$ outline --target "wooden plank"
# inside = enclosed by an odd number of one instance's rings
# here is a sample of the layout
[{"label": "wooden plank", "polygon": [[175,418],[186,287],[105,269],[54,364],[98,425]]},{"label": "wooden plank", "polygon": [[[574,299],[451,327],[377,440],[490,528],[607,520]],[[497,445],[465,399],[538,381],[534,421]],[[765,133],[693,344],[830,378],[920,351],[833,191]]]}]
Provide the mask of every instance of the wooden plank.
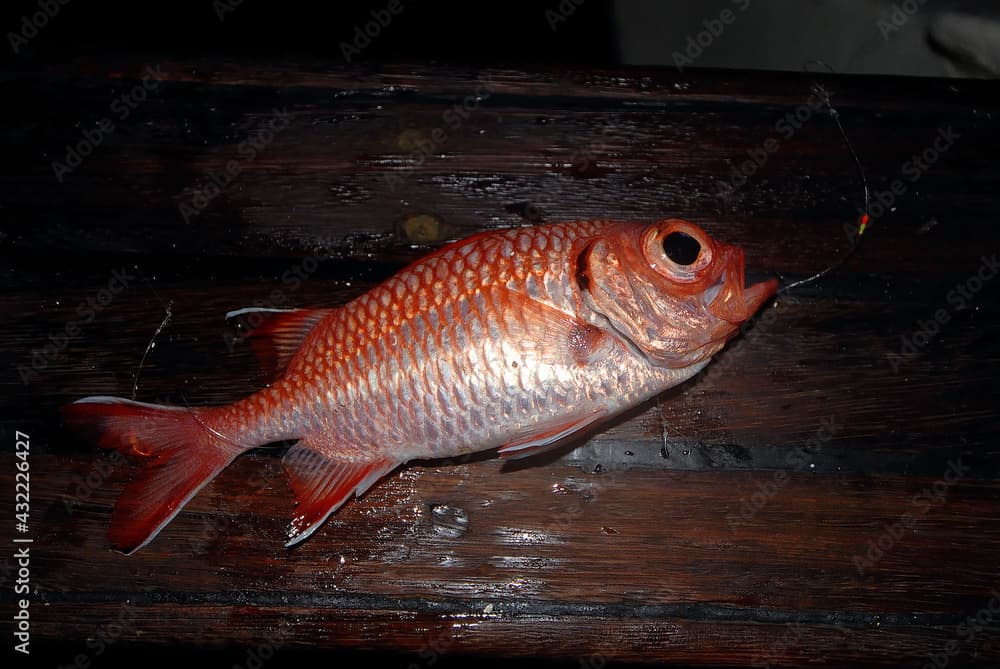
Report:
[{"label": "wooden plank", "polygon": [[[915,610],[952,612],[964,600],[973,601],[990,566],[972,560],[979,552],[997,550],[993,542],[959,531],[961,523],[989,523],[997,485],[959,480],[935,495],[919,496],[936,481],[881,476],[869,481],[804,473],[625,471],[591,474],[569,466],[529,467],[510,473],[495,460],[442,467],[414,466],[404,469],[329,521],[321,535],[292,551],[282,549],[283,530],[291,512],[291,498],[275,459],[247,457],[226,471],[137,559],[104,550],[108,510],[128,468],[116,466],[98,488],[78,482],[98,478],[103,470],[88,463],[70,475],[49,474],[44,481],[62,479],[60,489],[40,491],[53,534],[67,534],[67,545],[42,551],[57,564],[69,563],[81,548],[94,557],[70,572],[56,568],[44,570],[59,589],[89,591],[91,581],[116,591],[210,589],[234,578],[229,589],[270,590],[281,573],[280,592],[338,590],[390,595],[477,597],[518,593],[522,598],[611,603],[630,593],[649,605],[678,601],[828,610],[856,609],[861,613],[896,613]],[[913,523],[878,563],[859,570],[855,555],[864,561],[869,542],[877,543],[884,530],[909,514]],[[231,574],[216,573],[209,582],[198,582],[197,571],[230,563]],[[949,543],[950,559],[925,553],[927,544]],[[879,577],[888,572],[907,584],[896,592]],[[160,563],[186,562],[185,574],[172,575]],[[329,561],[333,571],[313,572],[316,561]],[[613,579],[616,589],[602,593],[600,586]],[[877,599],[859,596],[877,589]],[[834,498],[838,514],[829,513]]]},{"label": "wooden plank", "polygon": [[[542,645],[522,645],[520,652],[499,641],[517,625],[533,628],[541,622],[594,631],[612,623],[617,642],[589,650],[616,659],[690,660],[733,635],[745,637],[746,653],[765,654],[775,636],[792,635],[778,656],[793,665],[803,652],[844,661],[874,650],[899,657],[931,653],[954,637],[967,615],[990,605],[981,588],[996,574],[984,556],[997,555],[997,541],[964,530],[993,522],[998,485],[961,482],[949,487],[941,500],[913,501],[932,482],[899,477],[847,478],[797,473],[779,481],[773,473],[636,471],[590,474],[558,464],[503,473],[496,460],[443,467],[410,467],[344,509],[307,543],[290,552],[282,548],[283,528],[292,506],[275,457],[247,457],[225,472],[141,554],[129,558],[106,550],[103,538],[110,506],[127,468],[112,466],[108,476],[82,456],[71,463],[41,456],[34,464],[46,487],[36,499],[45,510],[32,568],[48,602],[36,619],[40,638],[71,638],[110,618],[102,612],[130,603],[145,644],[178,636],[196,645],[231,638],[250,642],[269,627],[259,622],[247,627],[240,606],[259,607],[298,621],[290,635],[298,645],[419,650],[419,626],[387,636],[399,613],[439,623],[426,628],[457,633],[478,621],[492,630],[486,639],[468,639],[504,654],[537,653]],[[581,639],[557,634],[551,655],[586,655]],[[654,649],[628,641],[642,630],[680,639]],[[741,513],[741,505],[769,486],[774,489],[754,513]],[[299,613],[323,618],[324,633],[300,625]],[[882,541],[884,554],[860,571],[871,543]],[[368,623],[355,639],[342,627],[357,615]],[[883,631],[845,653],[845,639],[869,635]],[[886,530],[910,515],[901,537]],[[448,637],[456,653],[473,648]],[[202,617],[215,619],[212,627],[190,623]],[[726,661],[744,664],[748,656],[737,653]],[[948,545],[947,556],[928,547]]]},{"label": "wooden plank", "polygon": [[[418,662],[463,655],[567,658],[596,668],[604,661],[658,661],[711,666],[889,664],[996,664],[1000,541],[996,401],[998,310],[995,285],[972,280],[1000,248],[994,200],[997,90],[986,82],[596,70],[567,72],[395,67],[340,69],[317,64],[95,63],[70,76],[66,67],[14,70],[0,76],[19,103],[0,130],[0,243],[6,265],[0,299],[5,316],[2,443],[31,434],[33,638],[61,664],[126,613],[116,653],[211,649],[235,642],[249,648],[280,629],[285,657],[308,657],[309,649],[406,653]],[[816,82],[828,90],[877,194],[899,179],[905,187],[848,264],[818,282],[780,298],[698,378],[634,412],[575,450],[512,469],[492,459],[409,465],[337,514],[306,543],[288,552],[281,543],[292,500],[273,449],[242,458],[203,491],[153,543],[130,558],[108,551],[104,538],[111,507],[130,470],[60,429],[57,406],[90,393],[207,405],[231,401],[264,384],[244,341],[221,318],[226,311],[251,304],[314,306],[342,304],[433,247],[479,229],[558,219],[687,217],[746,250],[750,269],[793,280],[820,270],[844,253],[862,192],[842,137],[829,116],[817,111],[786,140],[775,124],[807,103]],[[146,65],[159,65],[158,86],[59,184],[51,165],[140,80]],[[241,157],[240,174],[187,223],[178,206]],[[782,147],[728,196],[720,184],[770,136]],[[959,138],[913,182],[902,166],[950,126]],[[238,147],[274,116],[286,108],[292,122],[248,160]],[[171,316],[135,379],[136,369],[169,304]],[[994,621],[970,635],[968,616]],[[13,458],[0,476],[13,489]],[[948,321],[926,333],[939,309]]]}]

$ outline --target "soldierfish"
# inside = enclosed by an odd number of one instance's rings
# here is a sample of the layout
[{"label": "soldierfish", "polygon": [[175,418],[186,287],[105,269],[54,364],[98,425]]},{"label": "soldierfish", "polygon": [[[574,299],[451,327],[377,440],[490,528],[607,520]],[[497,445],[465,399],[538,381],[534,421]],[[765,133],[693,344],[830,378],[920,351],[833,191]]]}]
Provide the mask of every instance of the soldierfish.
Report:
[{"label": "soldierfish", "polygon": [[145,459],[146,465],[120,495],[108,535],[114,547],[129,554],[148,543],[204,485],[244,451],[274,442],[297,439],[282,459],[297,500],[287,538],[288,547],[308,537],[342,504],[409,460],[451,457],[498,447],[501,457],[519,457],[543,451],[697,374],[777,288],[776,279],[745,287],[743,250],[714,240],[692,223],[670,218],[651,225],[614,222],[573,222],[485,232],[440,248],[344,306],[326,309],[300,309],[275,314],[253,333],[268,342],[281,375],[268,387],[230,405],[198,408],[156,405],[103,396],[87,397],[64,407],[65,421],[92,432],[99,445]]}]

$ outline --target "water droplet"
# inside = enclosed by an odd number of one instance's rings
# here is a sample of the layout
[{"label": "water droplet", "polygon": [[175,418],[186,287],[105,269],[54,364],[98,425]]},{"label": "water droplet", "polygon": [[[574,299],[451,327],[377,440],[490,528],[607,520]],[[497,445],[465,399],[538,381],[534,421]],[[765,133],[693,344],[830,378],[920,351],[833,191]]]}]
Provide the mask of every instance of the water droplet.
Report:
[{"label": "water droplet", "polygon": [[461,507],[445,504],[436,504],[430,506],[432,521],[432,531],[437,536],[450,539],[460,538],[468,529],[468,517],[465,511]]}]

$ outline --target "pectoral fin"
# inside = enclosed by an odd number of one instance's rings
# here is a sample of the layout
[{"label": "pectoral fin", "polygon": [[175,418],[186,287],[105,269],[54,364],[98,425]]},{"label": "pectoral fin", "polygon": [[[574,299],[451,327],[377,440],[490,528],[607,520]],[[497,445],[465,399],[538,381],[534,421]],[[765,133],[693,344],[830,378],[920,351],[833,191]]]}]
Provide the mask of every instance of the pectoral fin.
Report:
[{"label": "pectoral fin", "polygon": [[514,290],[499,290],[497,300],[502,308],[520,316],[507,323],[509,337],[521,342],[526,356],[535,358],[544,363],[586,366],[606,355],[611,344],[612,337],[606,331],[571,314]]},{"label": "pectoral fin", "polygon": [[607,417],[608,411],[598,409],[568,420],[564,417],[541,423],[533,427],[515,440],[500,448],[497,453],[503,458],[516,459],[531,456],[561,445],[568,438]]}]

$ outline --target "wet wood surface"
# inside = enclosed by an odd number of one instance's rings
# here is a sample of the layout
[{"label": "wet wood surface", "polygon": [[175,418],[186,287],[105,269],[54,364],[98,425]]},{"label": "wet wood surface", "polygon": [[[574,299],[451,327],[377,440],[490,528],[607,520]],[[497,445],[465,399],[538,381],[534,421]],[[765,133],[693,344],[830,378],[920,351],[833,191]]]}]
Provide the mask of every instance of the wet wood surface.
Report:
[{"label": "wet wood surface", "polygon": [[[3,482],[13,499],[17,432],[30,435],[30,531],[19,535],[12,513],[3,514],[4,537],[30,537],[31,644],[61,664],[110,655],[256,649],[269,658],[311,658],[313,653],[379,651],[401,665],[429,666],[463,656],[554,659],[595,668],[616,660],[705,666],[996,665],[1000,660],[1000,497],[996,380],[1000,350],[996,272],[1000,95],[987,82],[647,70],[529,71],[410,67],[328,68],[321,63],[249,65],[149,60],[12,70],[0,76],[9,100],[0,129],[0,248],[3,260]],[[275,448],[245,455],[205,488],[150,545],[128,558],[109,550],[105,537],[112,506],[132,469],[61,429],[57,407],[84,395],[105,394],[192,405],[231,402],[264,384],[246,341],[222,316],[242,306],[330,306],[344,303],[437,245],[481,229],[581,218],[647,220],[682,216],[746,250],[749,270],[793,281],[819,271],[845,254],[863,196],[860,179],[837,125],[815,95],[822,85],[862,161],[879,208],[860,248],[842,268],[778,298],[702,375],[628,415],[570,452],[513,467],[488,456],[460,463],[424,462],[405,467],[338,512],[306,543],[287,551],[282,540],[293,502]],[[4,617],[15,608],[16,559],[2,561]]]}]

